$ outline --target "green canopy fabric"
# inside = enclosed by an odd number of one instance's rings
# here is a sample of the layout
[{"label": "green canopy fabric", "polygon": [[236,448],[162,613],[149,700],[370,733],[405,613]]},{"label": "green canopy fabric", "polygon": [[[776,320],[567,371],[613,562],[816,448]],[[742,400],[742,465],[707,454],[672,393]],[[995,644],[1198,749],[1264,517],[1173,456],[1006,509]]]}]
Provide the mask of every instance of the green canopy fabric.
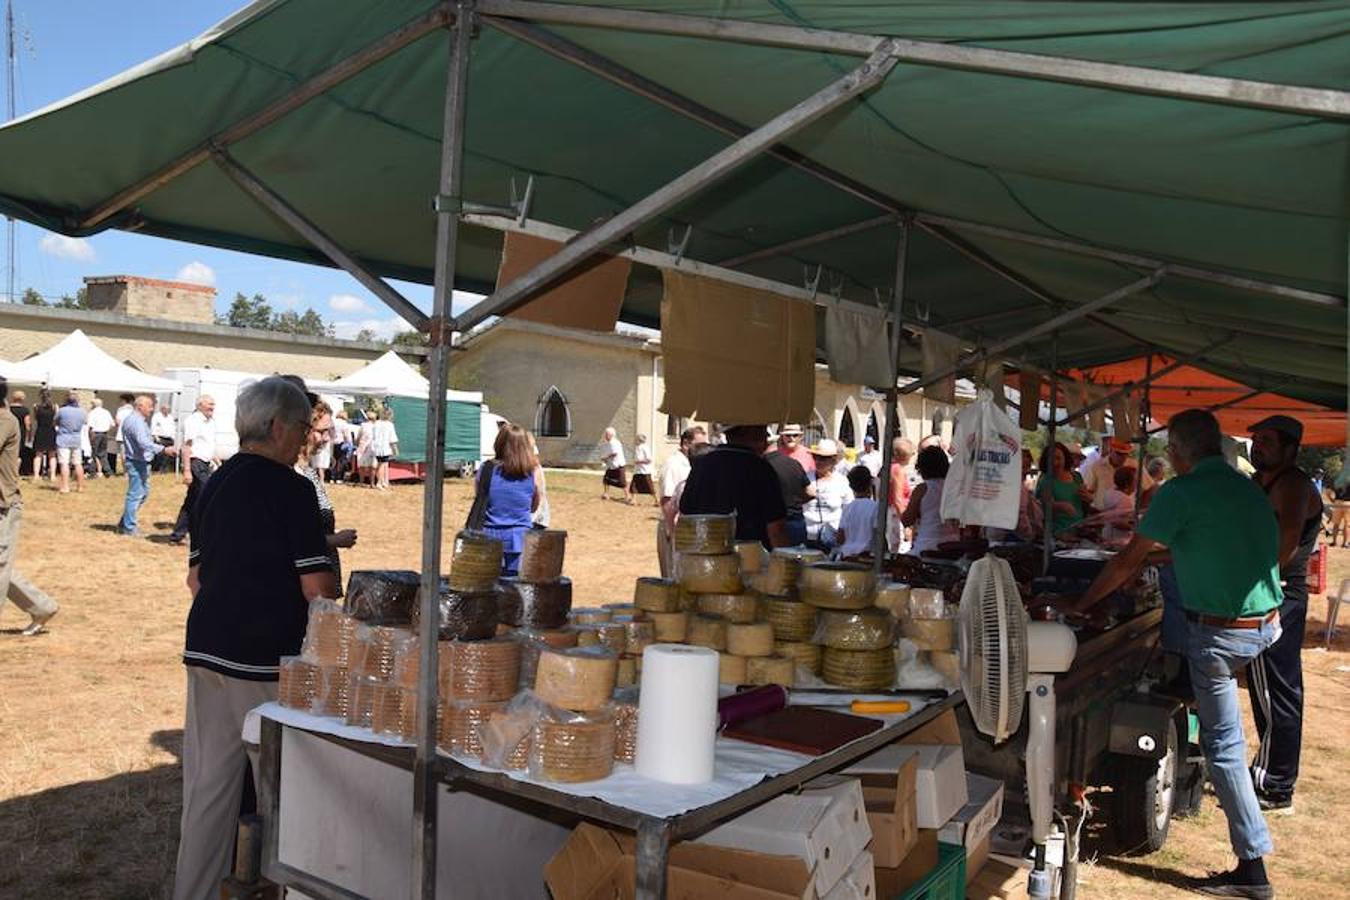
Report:
[{"label": "green canopy fabric", "polygon": [[[1350,122],[1030,79],[901,63],[881,86],[796,134],[786,145],[905,209],[1346,297],[1350,219]],[[435,0],[261,0],[184,47],[64,102],[0,129],[0,210],[56,231],[78,235],[89,210],[356,51],[437,8]],[[881,35],[1350,91],[1350,2],[898,2],[894,0],[592,0],[590,4]],[[473,44],[466,133],[465,200],[503,204],[512,179],[536,178],[531,218],[579,230],[612,215],[727,145],[730,137],[493,28],[488,22]],[[436,30],[229,148],[236,159],[378,273],[431,282],[448,32]],[[1061,331],[1057,359],[1063,367],[1095,365],[1139,355],[1142,341],[1179,356],[1233,335],[1196,365],[1255,386],[1278,382],[1285,395],[1341,409],[1347,405],[1346,309],[1177,276],[1104,312],[1107,325],[1083,319]],[[858,58],[813,51],[587,27],[546,26],[550,32],[746,126],[760,125],[860,64]],[[773,158],[754,161],[633,235],[636,244],[664,250],[672,226],[693,225],[686,258],[716,262],[879,216],[878,205]],[[100,225],[298,260],[327,261],[206,161],[171,179]],[[911,241],[906,294],[932,325],[984,342],[1015,333],[1046,318],[1048,306],[920,227]],[[1144,268],[995,236],[977,227],[950,225],[945,232],[1058,301],[1082,303],[1138,278]],[[804,267],[822,265],[843,296],[871,304],[892,285],[897,229],[883,225],[739,266],[750,273],[800,286]],[[455,275],[460,288],[490,292],[496,274],[501,234],[465,226]],[[659,326],[659,277],[638,267],[622,315],[632,323]],[[1052,356],[1048,336],[1019,350],[1025,359],[1045,366]]]},{"label": "green canopy fabric", "polygon": [[[479,462],[482,456],[481,441],[482,404],[447,400],[444,460],[447,468],[465,462]],[[427,460],[426,427],[428,404],[425,400],[403,397],[388,397],[385,402],[392,410],[400,438],[397,459],[407,462],[423,463]]]}]

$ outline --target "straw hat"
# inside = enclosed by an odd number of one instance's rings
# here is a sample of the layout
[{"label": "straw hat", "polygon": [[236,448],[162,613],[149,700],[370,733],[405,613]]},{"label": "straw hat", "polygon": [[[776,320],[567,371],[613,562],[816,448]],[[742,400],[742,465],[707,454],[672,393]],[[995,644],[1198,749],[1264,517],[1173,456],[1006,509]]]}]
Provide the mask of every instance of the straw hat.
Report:
[{"label": "straw hat", "polygon": [[839,451],[838,446],[834,440],[826,438],[821,440],[818,444],[810,448],[809,451],[813,456],[826,457],[833,457],[837,456]]}]

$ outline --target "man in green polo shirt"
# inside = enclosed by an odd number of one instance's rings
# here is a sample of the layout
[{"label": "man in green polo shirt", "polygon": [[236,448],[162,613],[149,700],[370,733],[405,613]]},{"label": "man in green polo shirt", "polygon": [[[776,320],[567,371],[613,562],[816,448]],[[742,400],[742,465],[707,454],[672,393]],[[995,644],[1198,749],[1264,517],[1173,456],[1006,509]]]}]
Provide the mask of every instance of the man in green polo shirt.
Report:
[{"label": "man in green polo shirt", "polygon": [[1160,486],[1132,541],[1108,564],[1074,607],[1078,612],[1089,609],[1132,578],[1159,544],[1171,550],[1187,622],[1185,655],[1189,665],[1201,727],[1201,739],[1215,791],[1228,821],[1230,840],[1239,862],[1235,870],[1196,881],[1195,890],[1213,896],[1269,900],[1276,895],[1266,876],[1263,858],[1273,847],[1248,771],[1235,674],[1276,641],[1281,633],[1278,610],[1282,597],[1278,571],[1278,528],[1268,500],[1258,486],[1227,465],[1222,454],[1222,435],[1214,415],[1202,410],[1186,410],[1168,421],[1168,455],[1177,477]]}]

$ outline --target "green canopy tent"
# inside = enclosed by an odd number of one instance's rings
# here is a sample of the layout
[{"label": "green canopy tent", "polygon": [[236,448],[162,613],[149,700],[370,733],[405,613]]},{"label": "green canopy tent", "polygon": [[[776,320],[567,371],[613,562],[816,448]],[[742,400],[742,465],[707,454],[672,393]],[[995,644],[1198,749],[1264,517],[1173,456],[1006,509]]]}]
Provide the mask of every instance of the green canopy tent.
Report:
[{"label": "green canopy tent", "polygon": [[[1258,388],[1343,410],[1346,406],[1347,226],[1350,222],[1350,2],[931,2],[796,0],[594,0],[590,5],[512,0],[258,1],[196,40],[87,92],[0,129],[0,211],[73,236],[113,228],[343,267],[430,337],[432,397],[446,388],[451,332],[510,311],[598,251],[626,251],[638,261],[621,314],[629,322],[659,326],[659,267],[676,265],[813,303],[820,283],[854,304],[887,304],[906,327],[946,329],[979,350],[1049,368],[1094,366],[1155,351]],[[436,580],[440,569],[442,404],[429,404],[418,757],[416,770],[414,892],[434,895]],[[577,234],[562,252],[509,284],[494,286],[503,229]],[[397,294],[381,275],[433,282],[437,290],[430,315]],[[640,897],[663,893],[665,861],[659,853],[639,863]],[[494,293],[467,314],[451,319],[448,299],[454,286]],[[513,181],[530,184],[527,203],[508,204]],[[662,848],[669,835],[641,833],[638,843]]]}]

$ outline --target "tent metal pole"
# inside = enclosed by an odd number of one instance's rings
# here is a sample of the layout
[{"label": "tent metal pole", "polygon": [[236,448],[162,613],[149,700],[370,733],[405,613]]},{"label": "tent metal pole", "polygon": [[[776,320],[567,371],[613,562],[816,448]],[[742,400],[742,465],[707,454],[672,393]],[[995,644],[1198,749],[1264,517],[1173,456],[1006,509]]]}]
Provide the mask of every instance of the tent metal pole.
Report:
[{"label": "tent metal pole", "polygon": [[[1204,408],[1209,412],[1214,412],[1239,405],[1265,393],[1273,393],[1275,388],[1283,384],[1287,380],[1283,379],[1275,382],[1273,386],[1269,385],[1251,390],[1239,396]],[[1146,432],[1150,435],[1166,430],[1166,422],[1157,427],[1151,429]],[[1269,411],[1278,411],[1273,406]]]},{"label": "tent metal pole", "polygon": [[1141,399],[1136,476],[1136,482],[1134,494],[1134,523],[1139,521],[1148,442],[1148,425],[1151,415],[1151,384],[1154,379],[1153,372],[1154,355],[1150,354],[1146,359],[1146,376],[1143,382],[1143,394]]},{"label": "tent metal pole", "polygon": [[1059,335],[1056,331],[1052,336],[1049,405],[1047,428],[1046,453],[1042,455],[1042,464],[1047,458],[1051,461],[1048,466],[1042,465],[1041,478],[1044,486],[1041,492],[1043,516],[1043,575],[1048,574],[1054,552],[1054,504],[1053,485],[1055,478],[1054,471],[1056,431],[1057,403],[1059,384],[1058,361]]},{"label": "tent metal pole", "polygon": [[1166,264],[1169,276],[1210,282],[1236,288],[1325,306],[1346,307],[1346,298],[1335,295],[1230,274],[1190,265],[1167,263],[1160,259],[1127,252],[1113,250],[1066,239],[1043,236],[1021,231],[920,212],[915,216],[921,227],[929,224],[1069,253],[1103,259],[1139,268],[1154,269]]},{"label": "tent metal pole", "polygon": [[226,147],[264,128],[315,98],[438,29],[445,27],[450,19],[449,7],[439,6],[431,12],[404,25],[299,85],[274,102],[214,135],[206,142],[181,155],[152,173],[110,197],[77,218],[78,229],[89,229],[135,203],[175,178],[209,159],[213,148]]},{"label": "tent metal pole", "polygon": [[[1063,252],[1099,257],[1153,269],[1163,265],[1163,261],[1116,252],[1085,244],[919,212],[884,194],[781,144],[766,153],[836,188],[895,215],[914,213],[916,224],[977,262],[1051,305],[1063,305],[1063,301],[994,260],[947,229],[954,228],[981,231],[1015,242],[1042,244],[1051,240]],[[745,125],[647,78],[595,52],[568,41],[543,28],[513,19],[484,16],[482,21],[552,55],[568,61],[709,128],[738,137],[751,131]],[[1317,303],[1343,304],[1344,300],[1335,296],[1232,275],[1193,266],[1172,267],[1171,274]],[[1093,316],[1092,321],[1142,345],[1147,343],[1104,317]]]},{"label": "tent metal pole", "polygon": [[890,379],[886,392],[887,411],[883,436],[882,463],[878,487],[876,520],[872,540],[873,572],[880,577],[887,549],[887,528],[893,448],[900,413],[897,390],[901,349],[903,342],[903,306],[908,247],[912,226],[908,220],[899,222],[899,234],[894,287]]},{"label": "tent metal pole", "polygon": [[1070,420],[1078,418],[1107,405],[1116,397],[1142,387],[1146,389],[1152,382],[1202,357],[1206,354],[1232,341],[1234,336],[1229,335],[1212,342],[1199,350],[1192,353],[1175,356],[1172,362],[1155,372],[1152,368],[1153,353],[1148,354],[1146,365],[1146,377],[1136,382],[1125,383],[1099,399],[1065,415],[1057,424],[1061,426],[1067,425]]},{"label": "tent metal pole", "polygon": [[[1237,319],[1224,314],[1222,318],[1217,318],[1212,314],[1187,310],[1185,318],[1163,316],[1151,311],[1139,311],[1127,309],[1113,310],[1113,317],[1180,327],[1189,329],[1199,326],[1210,326],[1237,334],[1264,337],[1270,337],[1269,327],[1263,331],[1259,325],[1249,320]],[[1329,333],[1281,326],[1280,337],[1291,342],[1307,345],[1340,348],[1344,345],[1342,340]],[[1234,324],[1235,320],[1246,324]]]},{"label": "tent metal pole", "polygon": [[896,64],[884,46],[852,71],[601,224],[585,232],[573,242],[479,303],[461,317],[461,328],[466,331],[489,317],[507,314],[556,282],[585,261],[631,233],[635,229],[657,217],[766,151],[777,142],[798,131],[881,82]]},{"label": "tent metal pole", "polygon": [[211,155],[217,166],[242,189],[322,252],[337,265],[345,270],[417,330],[426,332],[430,319],[410,301],[348,253],[332,238],[247,169],[241,165],[223,148],[213,148]]},{"label": "tent metal pole", "polygon": [[[937,42],[898,40],[892,52],[900,62],[975,72],[1035,79],[1182,99],[1264,109],[1322,118],[1350,118],[1350,92],[1237,79]],[[481,10],[486,14],[560,24],[588,26],[863,56],[873,53],[885,39],[857,33],[727,19],[517,0],[481,0]]]},{"label": "tent metal pole", "polygon": [[[900,389],[900,394],[908,394],[945,379],[976,363],[1026,342],[1048,332],[1056,332],[1061,327],[1091,314],[1137,292],[1153,287],[1167,272],[1167,268],[1163,267],[1146,276],[1081,305],[1072,308],[1025,331],[968,354],[956,363],[936,373],[914,381]],[[1051,368],[1057,370],[1057,348],[1055,354],[1056,361]]]},{"label": "tent metal pole", "polygon": [[[438,211],[432,320],[427,333],[430,345],[425,478],[424,483],[419,638],[419,672],[417,696],[417,730],[414,777],[411,891],[412,900],[435,900],[436,888],[438,825],[437,711],[439,610],[438,604],[443,523],[446,392],[448,385],[455,318],[451,315],[460,219],[454,210]],[[464,138],[470,54],[474,28],[473,2],[458,2],[448,36],[448,67],[444,106],[438,196],[459,197],[462,188]]]},{"label": "tent metal pole", "polygon": [[732,268],[757,260],[786,254],[794,251],[854,234],[874,229],[895,222],[896,215],[883,215],[858,222],[848,224],[769,247],[760,249],[719,261],[716,265]]}]

